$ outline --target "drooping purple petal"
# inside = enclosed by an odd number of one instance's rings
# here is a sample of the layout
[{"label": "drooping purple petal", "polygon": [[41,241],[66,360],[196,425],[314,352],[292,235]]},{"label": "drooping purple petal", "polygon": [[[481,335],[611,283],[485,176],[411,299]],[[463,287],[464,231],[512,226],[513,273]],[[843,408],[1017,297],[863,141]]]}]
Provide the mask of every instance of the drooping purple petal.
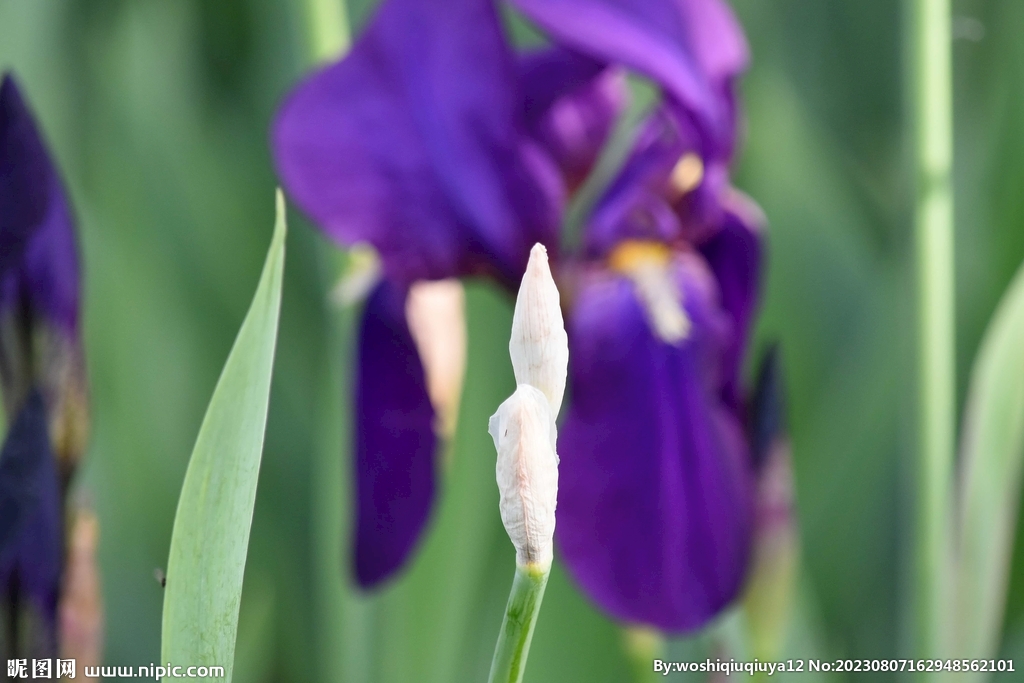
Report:
[{"label": "drooping purple petal", "polygon": [[50,159],[31,115],[12,77],[8,74],[0,87],[0,316],[17,302],[25,302],[32,316],[57,326],[72,337],[77,334],[79,299],[79,265],[73,216],[60,178]]},{"label": "drooping purple petal", "polygon": [[[39,391],[32,391],[14,421],[0,454],[0,584],[3,588],[0,613],[14,609],[20,614],[30,612],[33,618],[18,621],[23,627],[33,629],[30,634],[18,634],[29,641],[31,653],[43,656],[56,655],[56,615],[63,545],[60,486],[49,439],[48,424],[43,400]],[[7,624],[14,622],[7,614]]]},{"label": "drooping purple petal", "polygon": [[380,251],[387,273],[406,282],[490,270],[509,283],[516,282],[526,263],[530,246],[539,241],[554,247],[560,197],[554,196],[538,160],[524,146],[515,58],[503,36],[494,5],[490,0],[386,0],[346,58],[313,74],[291,93],[279,112],[272,131],[272,145],[279,174],[293,199],[333,237],[345,244],[368,240]]},{"label": "drooping purple petal", "polygon": [[356,384],[356,484],[357,504],[355,546],[355,574],[360,586],[369,587],[391,576],[403,563],[415,546],[428,520],[435,491],[435,460],[438,449],[434,428],[435,414],[429,399],[423,365],[406,321],[405,306],[407,292],[403,287],[385,280],[375,289],[366,302],[359,338],[359,354]]},{"label": "drooping purple petal", "polygon": [[513,0],[514,4],[561,43],[609,63],[620,63],[647,75],[660,84],[693,116],[707,138],[721,140],[732,136],[734,108],[731,101],[730,82],[747,64],[747,47],[742,31],[727,5],[721,0]]},{"label": "drooping purple petal", "polygon": [[617,117],[625,107],[628,95],[622,73],[581,54],[557,46],[523,54],[519,58],[525,127],[547,152],[559,167],[570,191],[579,186],[591,170],[615,125]]},{"label": "drooping purple petal", "polygon": [[762,234],[764,219],[758,207],[750,200],[733,189],[728,196],[722,222],[717,233],[701,246],[700,250],[714,272],[721,294],[722,306],[732,319],[732,332],[723,356],[724,397],[736,409],[741,404],[741,373],[753,321],[759,302],[761,284]]},{"label": "drooping purple petal", "polygon": [[667,345],[652,334],[629,280],[609,276],[583,288],[570,319],[572,405],[558,442],[561,456],[557,535],[561,552],[573,576],[598,604],[620,620],[647,624],[672,633],[698,629],[737,596],[745,574],[750,544],[752,505],[752,477],[747,449],[737,418],[721,401],[717,361],[730,328],[718,307],[713,278],[698,256],[691,254],[678,264],[686,309],[692,323],[690,335],[680,346]]}]

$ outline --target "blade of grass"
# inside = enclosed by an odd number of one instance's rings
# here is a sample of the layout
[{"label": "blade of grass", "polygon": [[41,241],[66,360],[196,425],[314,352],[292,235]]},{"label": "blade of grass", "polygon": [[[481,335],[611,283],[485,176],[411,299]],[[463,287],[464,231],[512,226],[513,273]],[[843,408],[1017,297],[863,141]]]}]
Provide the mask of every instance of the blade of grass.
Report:
[{"label": "blade of grass", "polygon": [[184,666],[224,666],[224,680],[231,681],[243,577],[262,451],[278,326],[283,275],[286,226],[284,198],[279,190],[276,199],[277,215],[274,234],[256,293],[213,393],[192,454],[181,491],[171,539],[163,613],[161,661]]},{"label": "blade of grass", "polygon": [[972,658],[993,658],[999,647],[1019,502],[1024,454],[1024,268],[1022,264],[1000,303],[987,330],[974,365],[964,419],[958,553],[959,606],[957,656]]}]

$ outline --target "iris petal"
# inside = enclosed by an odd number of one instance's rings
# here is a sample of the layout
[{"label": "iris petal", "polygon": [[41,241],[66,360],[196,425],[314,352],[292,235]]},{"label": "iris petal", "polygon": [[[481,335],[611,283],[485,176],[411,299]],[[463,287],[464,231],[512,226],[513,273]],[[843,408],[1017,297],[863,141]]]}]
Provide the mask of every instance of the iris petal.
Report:
[{"label": "iris petal", "polygon": [[5,73],[0,89],[0,278],[18,260],[32,231],[46,214],[53,170],[41,138],[26,104],[12,76]]},{"label": "iris petal", "polygon": [[654,337],[628,280],[608,277],[584,287],[570,320],[572,405],[558,443],[561,458],[557,535],[561,552],[572,574],[590,596],[615,617],[673,632],[696,630],[736,597],[745,574],[750,542],[752,477],[748,454],[737,417],[720,399],[721,376],[716,366],[728,337],[729,325],[719,308],[713,277],[699,256],[690,254],[676,266],[692,328],[683,345],[669,345]]},{"label": "iris petal", "polygon": [[513,0],[514,4],[561,43],[609,63],[620,63],[637,70],[659,83],[690,113],[711,138],[723,139],[731,136],[733,109],[722,83],[745,68],[747,57],[746,43],[740,28],[727,5],[720,0]]},{"label": "iris petal", "polygon": [[389,275],[406,281],[441,278],[486,270],[511,283],[519,278],[533,243],[554,244],[558,213],[557,201],[524,149],[516,64],[490,0],[386,0],[347,58],[311,75],[287,98],[274,124],[272,144],[279,173],[290,195],[333,237],[346,245],[365,240],[377,247]]},{"label": "iris petal", "polygon": [[59,180],[53,176],[47,213],[28,242],[24,251],[20,277],[5,282],[4,300],[9,302],[18,296],[15,290],[27,296],[34,312],[72,336],[77,336],[79,305],[79,257],[74,225],[69,205]]},{"label": "iris petal", "polygon": [[386,280],[375,289],[366,302],[359,338],[359,358],[356,391],[356,474],[357,512],[355,542],[355,573],[360,586],[369,587],[391,576],[411,553],[425,527],[432,507],[435,490],[435,460],[439,446],[434,432],[435,414],[428,395],[425,373],[405,316],[406,289]]},{"label": "iris petal", "polygon": [[722,305],[731,318],[733,327],[729,343],[724,352],[724,397],[734,407],[740,406],[740,377],[752,323],[758,305],[761,282],[762,234],[763,218],[755,204],[735,191],[731,191],[726,203],[722,224],[717,233],[701,246],[700,250],[713,270],[721,292]]},{"label": "iris petal", "polygon": [[[715,234],[727,219],[726,212],[732,208],[734,191],[730,191],[726,150],[718,149],[713,156],[702,156],[699,132],[677,107],[667,105],[658,108],[642,123],[630,154],[604,194],[600,198],[588,223],[585,244],[589,256],[602,256],[624,239],[642,239],[669,242],[684,240],[692,244],[701,244]],[[680,185],[677,169],[688,162],[691,166],[684,185]],[[755,207],[750,210],[759,215],[760,210]]]},{"label": "iris petal", "polygon": [[593,59],[564,48],[558,46],[523,54],[519,58],[525,123],[528,131],[541,145],[560,168],[570,191],[581,184],[597,160],[615,125],[617,117],[625,107],[627,95],[623,74]]},{"label": "iris petal", "polygon": [[585,234],[585,247],[592,257],[603,255],[623,240],[638,239],[669,242],[682,236],[683,228],[671,202],[669,181],[673,168],[683,154],[695,150],[699,143],[696,133],[683,119],[675,116],[666,108],[659,108],[642,123],[632,150],[623,166],[596,205]]},{"label": "iris petal", "polygon": [[26,301],[32,314],[58,326],[73,336],[77,333],[79,298],[79,264],[73,217],[61,180],[49,157],[32,117],[12,77],[8,75],[0,86],[0,311],[6,310],[16,301]]}]

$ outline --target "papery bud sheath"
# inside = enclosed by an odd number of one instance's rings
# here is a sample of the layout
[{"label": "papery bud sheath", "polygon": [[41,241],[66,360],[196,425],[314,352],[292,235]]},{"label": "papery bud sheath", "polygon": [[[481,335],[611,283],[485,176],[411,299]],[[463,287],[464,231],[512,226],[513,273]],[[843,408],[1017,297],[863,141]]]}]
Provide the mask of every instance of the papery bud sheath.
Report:
[{"label": "papery bud sheath", "polygon": [[540,390],[548,399],[553,417],[557,417],[565,389],[568,363],[568,342],[560,308],[559,293],[551,274],[546,248],[537,243],[532,249],[528,265],[519,290],[514,313],[509,350],[517,384],[528,384]]},{"label": "papery bud sheath", "polygon": [[554,420],[548,400],[542,392],[531,385],[521,384],[512,396],[504,402],[490,419],[489,430],[497,451],[496,473],[500,496],[500,514],[506,530],[516,549],[517,563],[522,566],[534,565],[545,570],[551,565],[558,478]]}]

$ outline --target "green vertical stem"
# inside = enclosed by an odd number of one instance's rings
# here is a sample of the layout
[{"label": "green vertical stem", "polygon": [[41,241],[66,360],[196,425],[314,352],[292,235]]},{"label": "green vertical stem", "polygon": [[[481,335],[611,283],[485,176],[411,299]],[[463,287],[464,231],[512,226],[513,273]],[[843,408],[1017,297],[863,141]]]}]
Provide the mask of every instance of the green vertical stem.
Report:
[{"label": "green vertical stem", "polygon": [[917,190],[915,229],[916,251],[916,290],[918,314],[918,445],[915,592],[915,654],[919,657],[947,656],[946,643],[950,616],[945,605],[951,604],[951,499],[955,433],[955,338],[953,197],[951,180],[952,146],[951,8],[949,0],[912,0],[913,92],[916,132],[915,162]]},{"label": "green vertical stem", "polygon": [[[347,589],[348,555],[343,551],[350,523],[351,483],[345,469],[345,410],[348,406],[342,395],[348,379],[345,367],[351,345],[352,316],[328,301],[325,305],[327,329],[325,365],[320,387],[321,412],[318,416],[319,429],[312,485],[313,572],[316,598],[315,615],[318,659],[317,674],[320,681],[368,681],[370,656],[367,605]],[[350,29],[345,0],[302,0],[297,7],[304,23],[308,58],[311,66],[339,58],[349,49]],[[321,254],[320,264],[327,297],[343,269],[345,259],[343,253],[331,250]]]},{"label": "green vertical stem", "polygon": [[663,678],[663,674],[654,672],[654,660],[663,656],[664,646],[664,639],[658,631],[649,628],[639,627],[625,627],[622,634],[623,640],[623,647],[632,671],[634,683],[649,683]]},{"label": "green vertical stem", "polygon": [[338,58],[349,49],[350,41],[350,28],[345,0],[304,0],[305,4],[308,45],[312,62],[319,63]]},{"label": "green vertical stem", "polygon": [[550,571],[534,567],[517,565],[512,588],[497,642],[488,683],[520,683],[523,678],[530,645]]},{"label": "green vertical stem", "polygon": [[[356,317],[353,310],[340,308],[328,301],[324,304],[326,316],[326,341],[322,375],[319,381],[318,437],[313,470],[311,506],[312,551],[315,605],[314,611],[318,680],[324,682],[363,683],[370,680],[372,652],[372,611],[368,602],[349,588],[351,560],[349,556],[349,535],[352,524],[353,487],[348,456],[350,425],[346,417],[350,408],[345,392],[351,381],[347,361],[351,357]],[[335,283],[344,255],[332,249],[320,252],[319,264],[326,291]]]}]

